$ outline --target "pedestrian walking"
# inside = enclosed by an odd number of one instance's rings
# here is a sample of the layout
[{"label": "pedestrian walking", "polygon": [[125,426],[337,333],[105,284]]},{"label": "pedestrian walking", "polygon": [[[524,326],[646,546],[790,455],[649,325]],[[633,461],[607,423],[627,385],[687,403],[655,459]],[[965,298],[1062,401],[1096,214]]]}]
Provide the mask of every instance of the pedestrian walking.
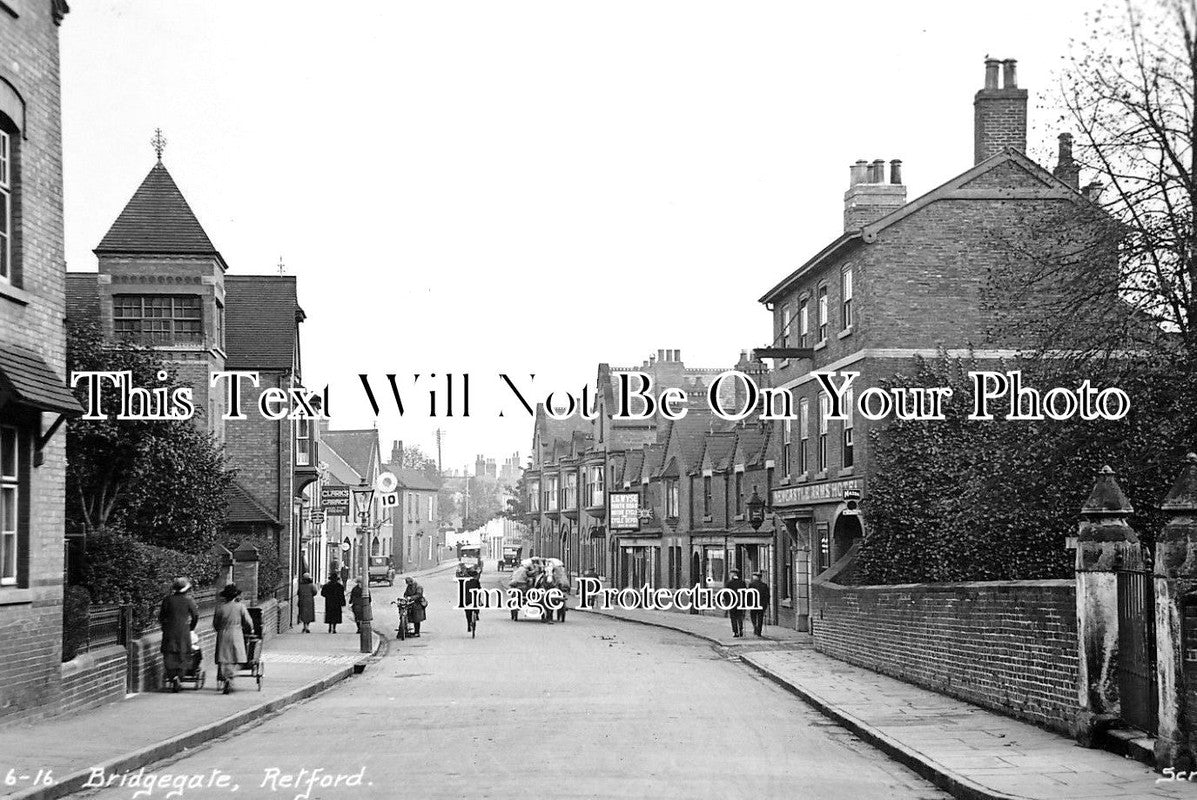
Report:
[{"label": "pedestrian walking", "polygon": [[[737,605],[728,611],[728,615],[730,619],[733,632],[733,638],[743,638],[744,609],[739,605],[737,599]],[[747,586],[741,578],[738,570],[732,570],[729,574],[729,579],[726,584],[725,588],[735,591],[738,597],[739,590],[747,589]]]},{"label": "pedestrian walking", "polygon": [[253,622],[246,607],[240,600],[241,590],[234,584],[227,584],[220,594],[221,602],[217,605],[213,619],[213,626],[216,631],[216,644],[215,661],[218,667],[218,680],[223,682],[223,692],[228,695],[232,690],[232,682],[240,665],[248,661],[245,637],[254,633]]},{"label": "pedestrian walking", "polygon": [[[466,606],[470,605],[471,595],[473,591],[481,592],[482,587],[476,570],[470,569],[464,579],[463,592],[463,596]],[[480,610],[473,608],[466,608],[465,613],[467,625],[467,632],[472,632],[474,619],[480,615]]]},{"label": "pedestrian walking", "polygon": [[336,626],[342,622],[342,609],[346,603],[344,588],[340,581],[338,576],[334,573],[321,589],[321,595],[324,599],[324,617],[329,633],[337,633]]},{"label": "pedestrian walking", "polygon": [[756,591],[758,598],[758,608],[750,611],[750,618],[755,636],[761,637],[770,600],[770,588],[762,579],[762,572],[753,572],[752,580],[747,587]]},{"label": "pedestrian walking", "polygon": [[342,565],[340,569],[339,575],[342,586],[347,585],[350,573],[349,567],[346,565]]},{"label": "pedestrian walking", "polygon": [[302,633],[310,633],[309,624],[315,621],[315,606],[314,599],[318,591],[310,574],[305,572],[301,576],[298,587],[298,611],[299,621],[303,624]]},{"label": "pedestrian walking", "polygon": [[413,625],[415,638],[420,636],[421,623],[426,619],[426,611],[427,603],[422,586],[409,576],[404,579],[407,584],[403,596],[413,601],[410,608],[410,619]]},{"label": "pedestrian walking", "polygon": [[163,658],[164,680],[174,693],[180,690],[182,676],[190,664],[192,645],[192,633],[199,620],[199,608],[191,593],[192,585],[186,577],[178,577],[173,581],[171,594],[162,601],[159,613],[159,620],[162,636],[160,648]]},{"label": "pedestrian walking", "polygon": [[362,621],[365,616],[365,604],[363,588],[361,581],[357,581],[350,593],[349,600],[349,605],[352,611],[357,631],[360,635]]}]

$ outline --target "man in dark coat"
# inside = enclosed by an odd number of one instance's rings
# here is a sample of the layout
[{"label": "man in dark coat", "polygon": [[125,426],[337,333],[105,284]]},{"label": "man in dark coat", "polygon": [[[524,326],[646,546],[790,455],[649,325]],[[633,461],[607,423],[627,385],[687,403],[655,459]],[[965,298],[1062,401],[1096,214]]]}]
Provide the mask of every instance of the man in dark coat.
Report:
[{"label": "man in dark coat", "polygon": [[[733,638],[739,638],[743,637],[744,608],[739,605],[737,599],[737,605],[728,611],[728,615],[730,619],[733,632]],[[738,592],[748,587],[742,579],[738,570],[731,570],[730,577],[724,588]]]},{"label": "man in dark coat", "polygon": [[759,602],[759,608],[750,611],[750,618],[755,635],[761,638],[766,613],[770,600],[770,587],[762,579],[762,572],[753,573],[752,579],[747,588],[756,590]]},{"label": "man in dark coat", "polygon": [[189,665],[191,650],[191,634],[200,619],[198,605],[190,593],[191,583],[187,578],[179,577],[174,580],[171,594],[162,601],[159,614],[159,622],[162,634],[161,647],[164,669],[164,678],[173,691],[179,691],[181,677]]},{"label": "man in dark coat", "polygon": [[422,586],[411,577],[405,577],[406,587],[403,596],[412,601],[409,611],[409,618],[412,623],[415,637],[419,637],[421,624],[426,618],[426,602]]},{"label": "man in dark coat", "polygon": [[334,573],[321,589],[321,595],[325,600],[324,609],[325,619],[329,633],[336,633],[336,626],[342,622],[342,609],[346,603],[344,588],[340,581],[339,576]]},{"label": "man in dark coat", "polygon": [[[471,592],[476,591],[481,592],[482,587],[476,570],[471,569],[467,571],[467,575],[463,578],[464,584],[462,588],[463,592],[463,598],[468,606],[471,597]],[[480,613],[479,609],[466,609],[465,613],[467,624],[467,632],[472,632],[474,620]]]}]

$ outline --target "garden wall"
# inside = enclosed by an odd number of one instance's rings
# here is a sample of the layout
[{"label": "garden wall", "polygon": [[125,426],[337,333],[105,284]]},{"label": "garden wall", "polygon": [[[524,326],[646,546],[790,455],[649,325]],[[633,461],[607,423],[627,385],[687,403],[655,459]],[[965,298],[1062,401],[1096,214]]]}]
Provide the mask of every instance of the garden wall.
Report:
[{"label": "garden wall", "polygon": [[1062,732],[1071,733],[1078,705],[1078,658],[1075,581],[1064,580],[851,586],[823,581],[812,583],[812,625],[816,649],[832,657]]}]

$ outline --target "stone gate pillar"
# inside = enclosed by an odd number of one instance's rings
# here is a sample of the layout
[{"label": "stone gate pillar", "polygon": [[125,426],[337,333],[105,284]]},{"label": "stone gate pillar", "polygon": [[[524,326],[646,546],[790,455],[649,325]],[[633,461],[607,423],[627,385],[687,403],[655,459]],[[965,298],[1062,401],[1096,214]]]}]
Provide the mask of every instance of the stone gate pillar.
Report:
[{"label": "stone gate pillar", "polygon": [[1156,766],[1162,768],[1170,766],[1177,770],[1191,771],[1197,763],[1197,461],[1197,454],[1190,453],[1172,488],[1161,507],[1166,515],[1166,522],[1157,540],[1154,574],[1156,603],[1155,612],[1158,693],[1158,732],[1155,744]]},{"label": "stone gate pillar", "polygon": [[1078,646],[1079,650],[1078,679],[1079,711],[1076,722],[1076,738],[1083,746],[1094,746],[1099,734],[1120,716],[1117,682],[1118,613],[1117,570],[1142,568],[1143,556],[1139,539],[1126,519],[1134,510],[1117,483],[1113,470],[1107,465],[1099,471],[1093,488],[1081,511],[1075,562]]},{"label": "stone gate pillar", "polygon": [[248,605],[257,605],[258,595],[259,552],[256,546],[247,540],[241,543],[233,553],[233,581],[243,594],[243,601]]},{"label": "stone gate pillar", "polygon": [[233,581],[232,575],[233,561],[233,553],[219,543],[212,548],[212,554],[219,564],[219,571],[212,585],[212,588],[219,590],[229,583]]}]

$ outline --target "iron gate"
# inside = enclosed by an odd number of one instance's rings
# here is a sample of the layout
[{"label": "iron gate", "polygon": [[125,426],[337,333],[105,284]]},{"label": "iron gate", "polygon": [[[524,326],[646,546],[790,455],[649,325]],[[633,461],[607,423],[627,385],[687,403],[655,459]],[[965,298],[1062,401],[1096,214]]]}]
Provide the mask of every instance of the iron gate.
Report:
[{"label": "iron gate", "polygon": [[1122,720],[1153,736],[1157,731],[1157,676],[1156,672],[1154,581],[1151,571],[1127,571],[1117,572],[1118,629],[1119,635],[1118,666],[1118,683]]}]

